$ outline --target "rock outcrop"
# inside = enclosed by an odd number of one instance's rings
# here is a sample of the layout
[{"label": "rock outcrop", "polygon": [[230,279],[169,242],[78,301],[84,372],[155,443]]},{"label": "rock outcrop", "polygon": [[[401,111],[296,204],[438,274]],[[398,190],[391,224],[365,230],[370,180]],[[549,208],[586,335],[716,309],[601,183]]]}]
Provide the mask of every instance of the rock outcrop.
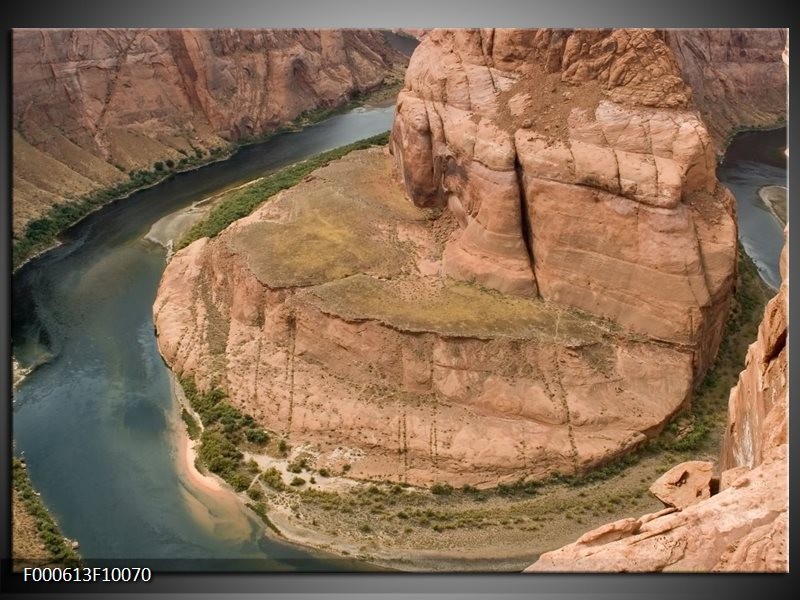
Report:
[{"label": "rock outcrop", "polygon": [[[746,365],[730,395],[728,421],[719,468],[721,472],[719,493],[685,506],[683,510],[669,509],[655,514],[608,524],[588,533],[574,543],[541,556],[527,571],[761,571],[782,572],[788,570],[788,382],[786,338],[788,289],[787,253],[785,247],[781,261],[783,281],[779,291],[766,308],[757,339],[748,350]],[[659,482],[687,469],[680,465],[663,476]]]},{"label": "rock outcrop", "polygon": [[736,227],[732,197],[716,180],[714,148],[705,127],[691,103],[692,93],[682,78],[681,68],[662,33],[649,30],[577,31],[563,30],[436,30],[428,34],[413,55],[400,96],[391,144],[408,196],[419,206],[447,206],[461,226],[446,243],[443,274],[513,294],[541,297],[588,311],[652,338],[692,348],[694,374],[699,378],[716,352],[727,313],[735,273]]},{"label": "rock outcrop", "polygon": [[683,509],[702,500],[709,498],[711,494],[711,484],[713,468],[713,463],[706,461],[689,461],[677,465],[665,473],[654,482],[649,491],[667,506],[679,509]]},{"label": "rock outcrop", "polygon": [[317,457],[315,465],[337,471],[349,463],[351,476],[429,485],[435,482],[484,486],[525,478],[542,479],[552,472],[575,473],[633,449],[685,404],[691,392],[691,353],[647,340],[585,313],[536,299],[500,294],[473,285],[441,280],[442,241],[455,226],[449,213],[420,209],[408,203],[393,178],[390,158],[380,149],[357,152],[314,173],[312,177],[228,228],[218,238],[199,240],[176,254],[165,271],[153,310],[161,353],[175,371],[194,378],[202,390],[216,385],[226,390],[232,401],[267,427],[288,436],[293,445],[306,444]]},{"label": "rock outcrop", "polygon": [[177,372],[195,378],[202,390],[217,385],[258,421],[317,453],[317,466],[351,466],[352,476],[428,485],[436,481],[483,486],[587,470],[640,445],[690,402],[692,390],[717,352],[735,280],[736,228],[733,198],[715,179],[715,149],[664,34],[650,30],[433,30],[413,52],[389,145],[394,165],[378,150],[356,153],[321,170],[211,240],[200,240],[174,255],[162,280],[153,313],[162,355]]},{"label": "rock outcrop", "polygon": [[787,339],[788,307],[788,268],[787,264],[788,232],[787,228],[787,242],[781,255],[780,269],[783,280],[777,295],[767,304],[756,342],[748,348],[745,368],[740,374],[738,383],[731,391],[729,400],[728,419],[720,461],[720,471],[740,467],[753,468],[761,463],[772,448],[788,443],[788,356]]},{"label": "rock outcrop", "polygon": [[225,145],[240,138],[265,134],[310,109],[344,103],[355,94],[378,86],[395,65],[404,66],[408,59],[391,49],[379,31],[357,30],[109,30],[15,30],[13,37],[14,232],[19,235],[28,221],[44,213],[49,206],[128,179],[131,170],[151,169],[155,161],[180,160],[183,156]]},{"label": "rock outcrop", "polygon": [[542,555],[526,572],[602,571],[617,572],[689,571],[780,572],[788,570],[788,482],[786,444],[771,451],[765,462],[734,480],[729,488],[710,498],[680,511],[671,508],[636,519],[627,519],[603,526],[584,535],[575,543]]}]

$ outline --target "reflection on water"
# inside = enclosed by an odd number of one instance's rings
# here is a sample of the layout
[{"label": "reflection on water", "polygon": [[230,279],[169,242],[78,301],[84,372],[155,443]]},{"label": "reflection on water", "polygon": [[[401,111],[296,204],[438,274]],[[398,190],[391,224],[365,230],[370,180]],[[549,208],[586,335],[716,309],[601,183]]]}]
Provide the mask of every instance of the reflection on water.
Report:
[{"label": "reflection on water", "polygon": [[[232,495],[216,493],[185,479],[177,467],[174,431],[183,426],[171,395],[169,373],[157,351],[151,308],[165,263],[165,249],[143,239],[153,223],[165,216],[209,196],[259,176],[275,168],[389,129],[393,115],[393,106],[349,112],[297,133],[281,135],[266,143],[243,148],[228,161],[174,176],[161,184],[103,208],[63,235],[64,244],[22,268],[14,278],[12,288],[12,323],[13,351],[22,368],[40,364],[15,390],[13,422],[16,452],[24,452],[32,481],[68,537],[80,540],[82,555],[89,559],[215,559],[212,563],[173,562],[175,568],[297,569],[326,570],[352,566],[297,547],[262,537],[263,524]],[[248,560],[234,565],[222,559]]]}]

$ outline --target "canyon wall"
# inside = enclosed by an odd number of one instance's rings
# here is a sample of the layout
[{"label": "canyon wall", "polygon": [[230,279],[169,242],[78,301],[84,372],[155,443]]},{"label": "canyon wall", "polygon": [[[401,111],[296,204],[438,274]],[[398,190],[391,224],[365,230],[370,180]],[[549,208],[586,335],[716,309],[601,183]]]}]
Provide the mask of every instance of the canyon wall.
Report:
[{"label": "canyon wall", "polygon": [[788,31],[783,29],[677,29],[665,31],[667,42],[678,62],[683,78],[692,88],[694,104],[700,111],[714,143],[717,153],[721,154],[730,135],[741,129],[759,127],[770,127],[786,122],[787,108],[787,80],[782,54],[788,47]]},{"label": "canyon wall", "polygon": [[131,171],[152,169],[155,161],[173,161],[245,138],[270,132],[308,109],[340,105],[356,94],[377,87],[396,66],[403,68],[408,59],[391,48],[378,30],[214,30],[112,29],[108,30],[15,30],[13,37],[13,231],[18,236],[29,221],[43,214],[51,205],[127,180]]},{"label": "canyon wall", "polygon": [[715,178],[716,150],[665,33],[651,30],[434,30],[426,34],[410,60],[389,145],[391,160],[377,149],[355,154],[319,171],[210,240],[200,240],[176,254],[165,271],[153,310],[160,350],[175,371],[194,378],[201,389],[219,387],[260,422],[316,455],[316,466],[349,467],[351,476],[428,485],[437,481],[484,486],[521,479],[543,479],[553,472],[580,473],[638,447],[691,401],[692,390],[717,353],[736,277],[737,232],[733,197]]},{"label": "canyon wall", "polygon": [[728,420],[719,467],[721,473],[719,494],[710,495],[708,483],[693,503],[682,510],[668,508],[658,513],[618,521],[589,532],[574,543],[541,556],[527,571],[761,571],[783,572],[788,569],[788,380],[787,345],[788,285],[787,254],[785,246],[781,260],[782,284],[778,293],[767,305],[757,339],[748,349],[746,365],[730,395]]}]

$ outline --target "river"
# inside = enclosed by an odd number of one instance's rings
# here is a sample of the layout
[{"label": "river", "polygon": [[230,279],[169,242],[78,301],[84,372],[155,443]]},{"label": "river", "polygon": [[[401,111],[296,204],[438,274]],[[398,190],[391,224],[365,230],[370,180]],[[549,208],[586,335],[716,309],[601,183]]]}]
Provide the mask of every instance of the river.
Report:
[{"label": "river", "polygon": [[12,343],[14,356],[23,368],[37,367],[14,391],[13,426],[16,454],[24,453],[31,479],[67,537],[79,540],[81,555],[88,559],[180,559],[158,564],[161,568],[288,569],[324,570],[346,566],[321,554],[262,537],[263,525],[243,507],[231,506],[183,482],[176,467],[174,427],[182,427],[170,391],[169,373],[157,350],[151,308],[165,263],[165,248],[145,239],[151,225],[168,214],[292,162],[386,131],[392,124],[394,107],[359,108],[296,132],[279,135],[264,143],[243,147],[231,159],[174,176],[162,183],[104,207],[64,233],[61,245],[24,266],[12,279]]},{"label": "river", "polygon": [[[63,234],[63,244],[24,266],[14,277],[12,288],[12,330],[14,355],[24,368],[39,365],[14,391],[13,430],[17,454],[24,453],[31,479],[67,536],[80,540],[80,553],[87,559],[161,560],[161,569],[272,569],[326,570],[367,566],[344,562],[263,536],[263,526],[246,510],[204,495],[181,478],[174,452],[175,427],[182,427],[170,390],[170,375],[157,350],[150,310],[165,263],[165,248],[144,239],[152,224],[192,203],[313,154],[385,131],[390,127],[394,107],[356,109],[299,132],[280,135],[267,142],[243,148],[227,161],[175,176],[158,185],[103,208]],[[767,281],[774,285],[783,229],[759,203],[757,192],[762,185],[785,185],[786,167],[776,157],[786,148],[784,136],[771,132],[744,133],[734,141],[718,175],[737,195],[742,241]]]},{"label": "river", "polygon": [[717,171],[718,179],[731,190],[736,198],[739,227],[739,238],[747,254],[751,257],[764,281],[776,290],[780,284],[779,258],[783,247],[783,226],[770,211],[758,194],[761,188],[767,186],[787,186],[787,158],[785,152],[787,145],[787,132],[785,128],[764,131],[749,131],[738,134],[727,148],[724,159]]}]

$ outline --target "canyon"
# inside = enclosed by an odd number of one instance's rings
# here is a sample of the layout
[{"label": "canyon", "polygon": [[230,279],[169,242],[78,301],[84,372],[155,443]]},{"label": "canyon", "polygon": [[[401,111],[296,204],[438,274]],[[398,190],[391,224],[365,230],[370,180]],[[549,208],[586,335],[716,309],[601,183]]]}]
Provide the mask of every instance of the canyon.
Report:
[{"label": "canyon", "polygon": [[15,160],[13,167],[13,234],[19,238],[28,223],[46,214],[51,207],[127,181],[138,171],[151,171],[156,163],[180,166],[190,159],[208,157],[211,151],[226,151],[234,143],[264,136],[312,109],[337,106],[402,74],[408,58],[394,50],[378,30],[212,30],[190,29],[16,30],[13,35],[13,140]]},{"label": "canyon", "polygon": [[[353,478],[411,483],[485,486],[587,471],[641,446],[689,403],[720,345],[736,277],[736,226],[733,198],[715,177],[716,156],[732,126],[770,125],[785,111],[784,31],[712,34],[637,30],[434,30],[426,34],[410,60],[386,156],[379,150],[362,151],[320,170],[211,239],[201,239],[174,255],[165,272],[153,310],[160,350],[173,369],[205,389],[217,387],[265,427],[310,450],[317,468],[346,469]],[[710,83],[723,76],[744,86],[782,82],[784,94],[735,95]],[[735,112],[719,112],[722,101],[747,102]],[[717,123],[711,134],[703,119]]]},{"label": "canyon", "polygon": [[[290,163],[389,128],[392,107],[366,107],[238,151],[230,160],[185,173],[102,209],[62,237],[63,245],[15,273],[14,353],[31,374],[15,391],[15,443],[24,448],[32,479],[89,556],[118,550],[131,556],[266,559],[264,569],[317,568],[329,559],[312,557],[320,549],[368,563],[410,570],[649,571],[785,571],[788,530],[788,273],[786,249],[779,265],[784,279],[754,330],[770,292],[738,245],[737,203],[717,165],[736,131],[785,125],[787,30],[594,30],[436,29],[392,32],[373,30],[17,30],[14,34],[14,237],[23,242],[54,210],[125,186],[222,159],[231,149],[293,126],[403,78],[390,131],[335,160]],[[181,240],[178,222],[165,250],[143,232],[213,196],[203,214],[224,219]],[[175,484],[175,462],[182,480],[212,481],[228,510]],[[52,456],[52,446],[71,446],[78,426],[86,431],[74,455]],[[210,464],[219,448],[236,465],[225,471]],[[28,247],[26,257],[52,245],[55,234]],[[123,513],[136,516],[122,524],[94,517]],[[153,495],[129,493],[141,483]],[[247,211],[234,202],[249,195]],[[769,261],[777,272],[777,245]]]}]

